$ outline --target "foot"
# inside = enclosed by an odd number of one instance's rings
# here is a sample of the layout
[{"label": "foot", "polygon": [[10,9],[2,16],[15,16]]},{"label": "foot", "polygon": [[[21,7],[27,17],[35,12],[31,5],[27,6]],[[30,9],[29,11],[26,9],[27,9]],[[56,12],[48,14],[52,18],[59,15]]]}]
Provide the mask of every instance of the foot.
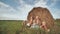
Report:
[{"label": "foot", "polygon": [[30,26],[29,22],[28,24],[27,22],[27,26]]},{"label": "foot", "polygon": [[51,30],[49,29],[46,31],[49,32]]}]

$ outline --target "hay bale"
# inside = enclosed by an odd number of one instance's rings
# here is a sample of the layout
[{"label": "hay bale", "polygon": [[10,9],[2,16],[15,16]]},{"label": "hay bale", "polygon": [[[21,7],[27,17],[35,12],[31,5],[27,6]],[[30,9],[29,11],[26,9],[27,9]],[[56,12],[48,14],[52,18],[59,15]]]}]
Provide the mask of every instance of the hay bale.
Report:
[{"label": "hay bale", "polygon": [[37,7],[34,8],[29,12],[27,17],[27,21],[30,21],[30,19],[32,16],[34,20],[36,16],[40,16],[39,17],[41,20],[46,22],[48,28],[50,28],[54,27],[54,19],[50,12],[47,8]]}]

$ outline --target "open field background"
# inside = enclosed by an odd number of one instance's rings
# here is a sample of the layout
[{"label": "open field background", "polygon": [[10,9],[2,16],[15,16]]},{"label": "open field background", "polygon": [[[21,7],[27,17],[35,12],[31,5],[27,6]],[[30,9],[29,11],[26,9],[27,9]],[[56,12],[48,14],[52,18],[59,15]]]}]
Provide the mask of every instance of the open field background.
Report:
[{"label": "open field background", "polygon": [[55,32],[53,28],[49,33],[47,33],[41,29],[37,28],[33,29],[28,28],[22,25],[22,20],[0,20],[0,34],[60,34],[60,19],[56,19],[58,20],[55,20],[55,26],[57,27],[53,27],[57,30]]}]

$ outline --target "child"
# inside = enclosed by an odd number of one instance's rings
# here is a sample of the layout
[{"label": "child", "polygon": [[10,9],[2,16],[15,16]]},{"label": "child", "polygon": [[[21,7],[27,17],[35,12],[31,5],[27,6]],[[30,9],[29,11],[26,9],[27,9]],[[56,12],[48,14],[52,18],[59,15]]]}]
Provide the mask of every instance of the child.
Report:
[{"label": "child", "polygon": [[48,33],[49,31],[51,30],[47,28],[46,23],[47,22],[43,21],[40,27],[41,28],[45,29]]},{"label": "child", "polygon": [[37,25],[38,24],[40,27],[40,28],[44,29],[48,32],[51,30],[47,28],[46,23],[46,22],[41,20],[41,17],[40,19],[37,15],[35,20]]}]

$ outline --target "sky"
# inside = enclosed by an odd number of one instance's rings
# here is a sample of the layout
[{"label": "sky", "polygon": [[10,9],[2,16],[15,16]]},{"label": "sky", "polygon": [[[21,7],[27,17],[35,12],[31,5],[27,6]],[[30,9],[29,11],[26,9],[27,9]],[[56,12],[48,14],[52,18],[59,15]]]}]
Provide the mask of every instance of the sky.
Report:
[{"label": "sky", "polygon": [[28,13],[35,7],[41,7],[49,9],[49,10],[52,15],[54,19],[60,19],[60,0],[0,0],[0,20],[26,20]]}]

